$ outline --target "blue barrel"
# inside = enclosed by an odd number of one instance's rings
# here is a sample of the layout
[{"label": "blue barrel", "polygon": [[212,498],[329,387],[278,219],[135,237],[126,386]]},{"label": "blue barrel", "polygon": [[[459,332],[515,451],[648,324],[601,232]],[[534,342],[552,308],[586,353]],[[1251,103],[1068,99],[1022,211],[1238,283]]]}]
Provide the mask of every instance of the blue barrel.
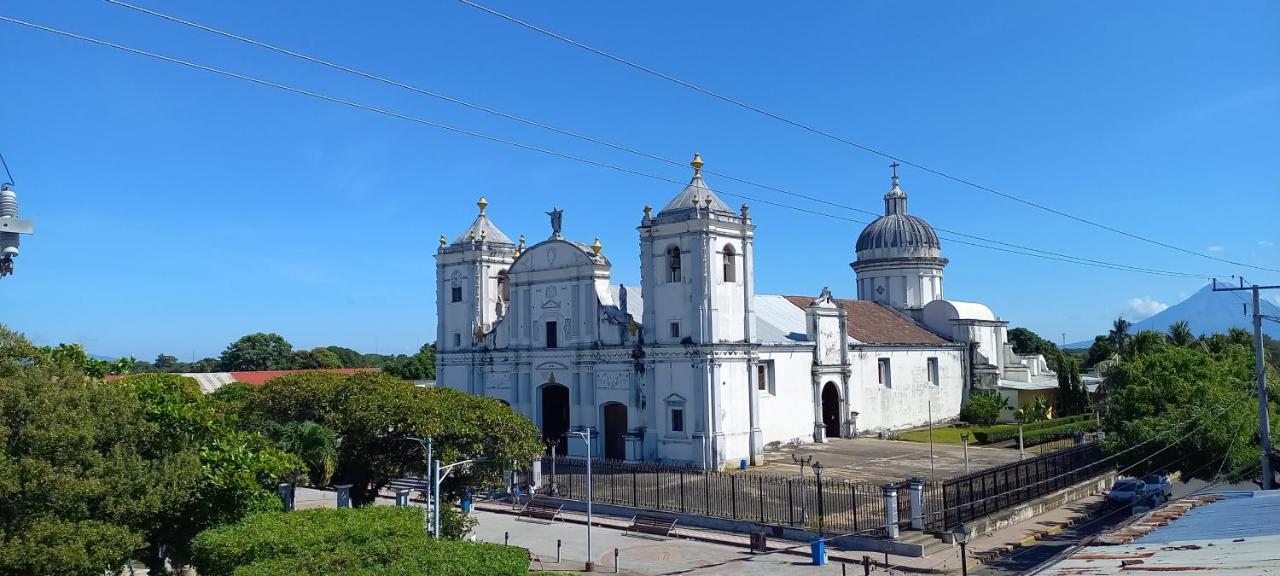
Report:
[{"label": "blue barrel", "polygon": [[827,559],[825,549],[825,539],[819,539],[811,542],[811,554],[813,566],[823,566],[827,564]]},{"label": "blue barrel", "polygon": [[740,470],[747,470],[748,468],[749,463],[748,459],[744,458],[740,460]]}]

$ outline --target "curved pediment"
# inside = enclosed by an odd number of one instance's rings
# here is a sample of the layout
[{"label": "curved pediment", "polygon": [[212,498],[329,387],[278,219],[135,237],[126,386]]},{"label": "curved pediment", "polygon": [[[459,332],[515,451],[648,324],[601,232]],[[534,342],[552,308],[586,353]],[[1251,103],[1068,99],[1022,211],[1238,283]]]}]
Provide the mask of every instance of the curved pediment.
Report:
[{"label": "curved pediment", "polygon": [[589,246],[558,239],[551,239],[530,247],[523,251],[510,268],[510,273],[517,273],[602,265],[607,267],[610,262],[602,255],[595,255]]}]

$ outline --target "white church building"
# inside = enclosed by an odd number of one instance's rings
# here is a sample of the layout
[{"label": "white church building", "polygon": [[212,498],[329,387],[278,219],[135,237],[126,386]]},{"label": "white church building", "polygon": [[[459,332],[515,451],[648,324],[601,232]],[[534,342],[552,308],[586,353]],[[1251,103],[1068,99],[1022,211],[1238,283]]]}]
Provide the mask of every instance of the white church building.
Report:
[{"label": "white church building", "polygon": [[560,209],[551,211],[551,237],[530,246],[512,240],[491,221],[483,197],[475,221],[452,242],[442,235],[437,255],[437,376],[439,384],[498,399],[530,418],[560,453],[585,456],[585,443],[566,440],[570,427],[589,427],[595,457],[694,464],[710,468],[760,462],[765,445],[776,442],[823,442],[828,438],[907,428],[956,417],[971,388],[994,388],[1027,367],[1006,342],[1006,324],[981,304],[943,300],[943,259],[937,233],[923,220],[907,213],[907,196],[894,173],[883,216],[867,226],[858,239],[854,263],[858,299],[837,299],[825,288],[813,296],[756,294],[754,283],[754,222],[746,204],[734,211],[702,180],[702,158],[694,155],[692,181],[660,211],[645,205],[639,224],[641,287],[612,284],[611,265],[598,240],[589,245],[562,237]]}]

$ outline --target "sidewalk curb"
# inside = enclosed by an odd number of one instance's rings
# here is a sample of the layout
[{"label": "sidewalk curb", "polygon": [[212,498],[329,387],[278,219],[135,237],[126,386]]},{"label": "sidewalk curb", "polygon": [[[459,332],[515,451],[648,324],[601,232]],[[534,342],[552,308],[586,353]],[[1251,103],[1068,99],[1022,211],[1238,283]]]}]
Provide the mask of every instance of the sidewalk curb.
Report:
[{"label": "sidewalk curb", "polygon": [[990,564],[995,561],[1022,548],[1031,546],[1048,537],[1056,535],[1082,521],[1092,517],[1093,511],[1089,513],[1075,517],[1050,525],[1027,536],[1019,542],[989,549],[982,552],[973,554],[974,558],[979,558],[983,564]]}]

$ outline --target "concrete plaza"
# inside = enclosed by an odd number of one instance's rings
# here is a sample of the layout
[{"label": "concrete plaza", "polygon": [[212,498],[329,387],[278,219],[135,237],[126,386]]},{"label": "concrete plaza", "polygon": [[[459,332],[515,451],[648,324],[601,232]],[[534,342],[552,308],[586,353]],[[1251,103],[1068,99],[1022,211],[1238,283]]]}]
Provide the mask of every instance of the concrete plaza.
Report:
[{"label": "concrete plaza", "polygon": [[[785,445],[765,452],[765,465],[751,468],[749,472],[776,475],[800,475],[800,469],[791,456],[801,457],[812,456],[813,462],[822,462],[824,478],[853,480],[878,484],[903,481],[915,477],[942,480],[965,473],[964,446],[935,443],[932,448],[926,443],[886,440],[869,437],[861,437],[853,439],[834,439],[822,444]],[[968,447],[970,469],[975,471],[1017,461],[1020,456],[1017,449],[972,446]],[[812,469],[805,469],[804,475],[812,475]],[[1037,454],[1028,451],[1026,456],[1031,457]]]}]

